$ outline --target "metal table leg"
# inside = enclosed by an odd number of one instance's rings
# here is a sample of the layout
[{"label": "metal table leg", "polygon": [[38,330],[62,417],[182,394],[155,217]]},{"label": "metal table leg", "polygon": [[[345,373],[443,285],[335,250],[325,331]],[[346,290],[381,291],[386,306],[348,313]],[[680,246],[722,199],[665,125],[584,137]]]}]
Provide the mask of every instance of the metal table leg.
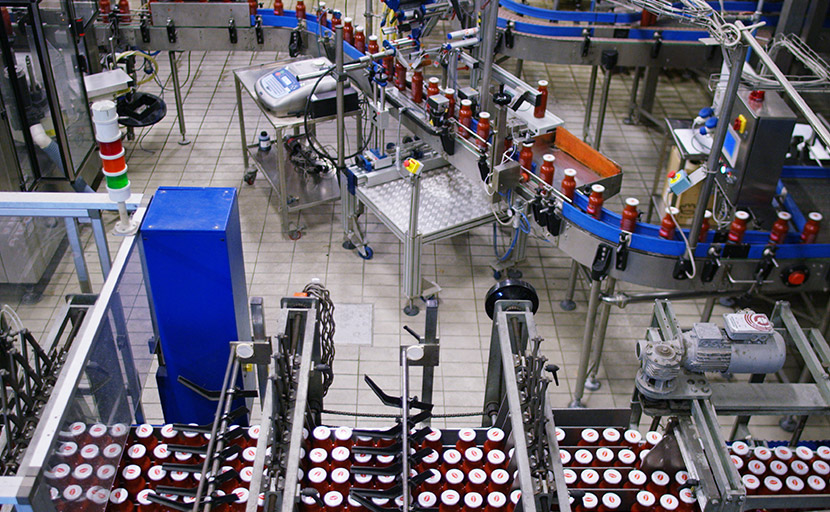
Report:
[{"label": "metal table leg", "polygon": [[107,241],[106,232],[104,228],[100,210],[88,210],[88,214],[90,219],[98,254],[102,272],[105,279],[108,277],[111,269],[111,258]]},{"label": "metal table leg", "polygon": [[712,296],[707,298],[704,307],[703,311],[701,315],[701,322],[709,322],[712,313],[714,308],[716,297]]},{"label": "metal table leg", "polygon": [[637,104],[637,96],[638,94],[640,81],[643,75],[643,68],[637,66],[633,79],[629,103],[629,113],[627,118],[622,122],[625,124],[632,125],[637,123],[639,119],[639,108]]},{"label": "metal table leg", "polygon": [[[596,346],[593,352],[589,375],[585,384],[585,388],[591,391],[595,391],[601,388],[601,383],[596,377],[601,360],[610,313],[611,308],[611,304],[603,302],[600,307],[603,309],[600,311],[599,328],[596,338]],[[616,284],[616,279],[612,277],[608,277],[608,283],[606,286],[605,295],[613,295]]]},{"label": "metal table leg", "polygon": [[587,142],[589,137],[594,97],[596,87],[597,75],[599,67],[595,64],[592,68],[589,81],[588,98],[587,97],[585,116],[583,126],[583,140]]},{"label": "metal table leg", "polygon": [[67,216],[64,220],[66,228],[68,241],[73,254],[73,258],[82,294],[83,293],[92,293],[93,289],[91,283],[87,265],[84,256],[84,250],[80,238],[79,226],[77,218]]},{"label": "metal table leg", "polygon": [[613,68],[611,69],[606,69],[601,94],[600,105],[598,115],[596,131],[594,138],[594,143],[593,145],[595,149],[599,150],[602,137],[609,93],[610,89],[611,81],[613,74]]},{"label": "metal table leg", "polygon": [[566,291],[566,298],[560,302],[560,308],[566,311],[570,311],[574,310],[576,306],[573,300],[577,278],[580,270],[579,265],[576,260],[572,260]]},{"label": "metal table leg", "polygon": [[419,312],[419,308],[414,303],[414,299],[421,295],[421,270],[420,265],[422,238],[418,231],[418,221],[420,194],[420,174],[414,174],[410,177],[412,190],[411,194],[409,227],[404,242],[404,293],[408,302],[404,309],[404,313],[408,316],[416,316]]},{"label": "metal table leg", "polygon": [[600,300],[601,281],[592,280],[588,305],[588,309],[583,336],[576,386],[574,392],[573,399],[569,405],[572,408],[581,408],[585,407],[582,401],[591,353],[596,316]]},{"label": "metal table leg", "polygon": [[237,107],[237,112],[240,130],[244,169],[247,171],[249,164],[249,158],[247,146],[247,139],[245,129],[243,106],[240,80],[234,75],[235,88]]},{"label": "metal table leg", "polygon": [[176,103],[177,114],[179,127],[182,139],[177,143],[180,145],[188,145],[191,141],[186,138],[186,130],[183,107],[183,103],[178,76],[177,64],[174,51],[168,51],[171,69],[171,75]]}]

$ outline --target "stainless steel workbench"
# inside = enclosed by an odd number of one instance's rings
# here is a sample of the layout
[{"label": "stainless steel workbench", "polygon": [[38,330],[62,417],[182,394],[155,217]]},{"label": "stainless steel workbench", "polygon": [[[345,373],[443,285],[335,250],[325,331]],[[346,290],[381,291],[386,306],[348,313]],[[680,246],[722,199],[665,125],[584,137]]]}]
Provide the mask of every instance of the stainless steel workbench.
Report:
[{"label": "stainless steel workbench", "polygon": [[[337,199],[341,195],[336,173],[330,172],[320,176],[308,176],[296,169],[287,158],[282,138],[288,133],[300,134],[304,124],[303,116],[284,117],[278,116],[261,105],[257,98],[255,87],[257,80],[265,74],[282,67],[298,59],[290,59],[272,63],[242,68],[233,71],[236,93],[237,107],[244,163],[247,172],[252,162],[256,170],[264,175],[277,194],[283,234],[294,240],[301,236],[301,228],[297,225],[292,227],[288,217],[290,213],[298,211]],[[243,100],[242,90],[252,99],[274,130],[271,150],[266,152],[259,151],[258,144],[249,144],[244,121]],[[333,120],[334,116],[309,120],[310,129],[320,123]]]}]

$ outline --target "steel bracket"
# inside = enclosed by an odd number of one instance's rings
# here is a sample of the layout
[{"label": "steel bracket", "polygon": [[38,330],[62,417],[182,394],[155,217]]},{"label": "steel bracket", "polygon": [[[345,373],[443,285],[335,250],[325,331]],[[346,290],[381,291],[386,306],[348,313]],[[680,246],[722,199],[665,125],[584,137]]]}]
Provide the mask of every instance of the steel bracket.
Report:
[{"label": "steel bracket", "polygon": [[228,22],[228,27],[230,42],[232,44],[236,44],[238,41],[238,35],[235,20],[231,18]]}]

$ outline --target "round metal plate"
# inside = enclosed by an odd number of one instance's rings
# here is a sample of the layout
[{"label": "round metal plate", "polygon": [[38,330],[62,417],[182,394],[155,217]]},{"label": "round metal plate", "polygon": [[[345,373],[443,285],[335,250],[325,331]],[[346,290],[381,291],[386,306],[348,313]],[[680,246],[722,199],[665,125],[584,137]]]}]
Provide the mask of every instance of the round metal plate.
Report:
[{"label": "round metal plate", "polygon": [[531,307],[533,314],[537,311],[539,304],[539,300],[536,292],[533,286],[527,282],[517,279],[506,279],[497,283],[487,292],[485,300],[485,310],[489,318],[493,319],[493,314],[496,302],[500,300],[526,300],[531,302]]}]

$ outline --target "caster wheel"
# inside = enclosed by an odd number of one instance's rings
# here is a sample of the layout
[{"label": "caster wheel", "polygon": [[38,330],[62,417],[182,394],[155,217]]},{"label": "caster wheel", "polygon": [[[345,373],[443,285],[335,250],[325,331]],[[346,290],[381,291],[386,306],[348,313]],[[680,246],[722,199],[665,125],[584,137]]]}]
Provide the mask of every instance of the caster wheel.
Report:
[{"label": "caster wheel", "polygon": [[347,250],[352,250],[356,248],[356,247],[350,240],[346,240],[342,243],[342,247]]},{"label": "caster wheel", "polygon": [[602,384],[598,379],[594,378],[590,378],[588,379],[587,379],[584,386],[586,390],[591,391],[596,391],[600,389],[602,385]]},{"label": "caster wheel", "polygon": [[498,270],[494,270],[493,273],[493,278],[496,280],[500,280],[502,276],[502,273],[499,271]]},{"label": "caster wheel", "polygon": [[299,240],[302,236],[302,232],[299,230],[291,230],[293,231],[289,231],[288,236],[289,239],[293,241]]},{"label": "caster wheel", "polygon": [[408,305],[403,308],[403,310],[404,314],[411,317],[414,316],[418,315],[420,310],[418,306],[412,305]]},{"label": "caster wheel", "polygon": [[511,279],[521,279],[522,275],[523,275],[521,270],[516,269],[509,269],[507,272],[508,277]]},{"label": "caster wheel", "polygon": [[485,299],[485,310],[488,316],[492,319],[496,301],[502,300],[527,300],[531,302],[531,309],[534,314],[537,311],[539,304],[538,296],[533,286],[524,281],[513,279],[507,279],[495,284],[487,293]]},{"label": "caster wheel", "polygon": [[256,179],[256,173],[254,172],[248,172],[244,174],[243,178],[246,184],[251,185],[253,185]]},{"label": "caster wheel", "polygon": [[564,300],[559,303],[561,309],[565,311],[573,311],[576,307],[576,303],[572,300]]},{"label": "caster wheel", "polygon": [[363,246],[363,250],[362,252],[359,248],[357,252],[359,256],[359,257],[365,260],[371,260],[373,257],[373,250],[367,245]]}]

